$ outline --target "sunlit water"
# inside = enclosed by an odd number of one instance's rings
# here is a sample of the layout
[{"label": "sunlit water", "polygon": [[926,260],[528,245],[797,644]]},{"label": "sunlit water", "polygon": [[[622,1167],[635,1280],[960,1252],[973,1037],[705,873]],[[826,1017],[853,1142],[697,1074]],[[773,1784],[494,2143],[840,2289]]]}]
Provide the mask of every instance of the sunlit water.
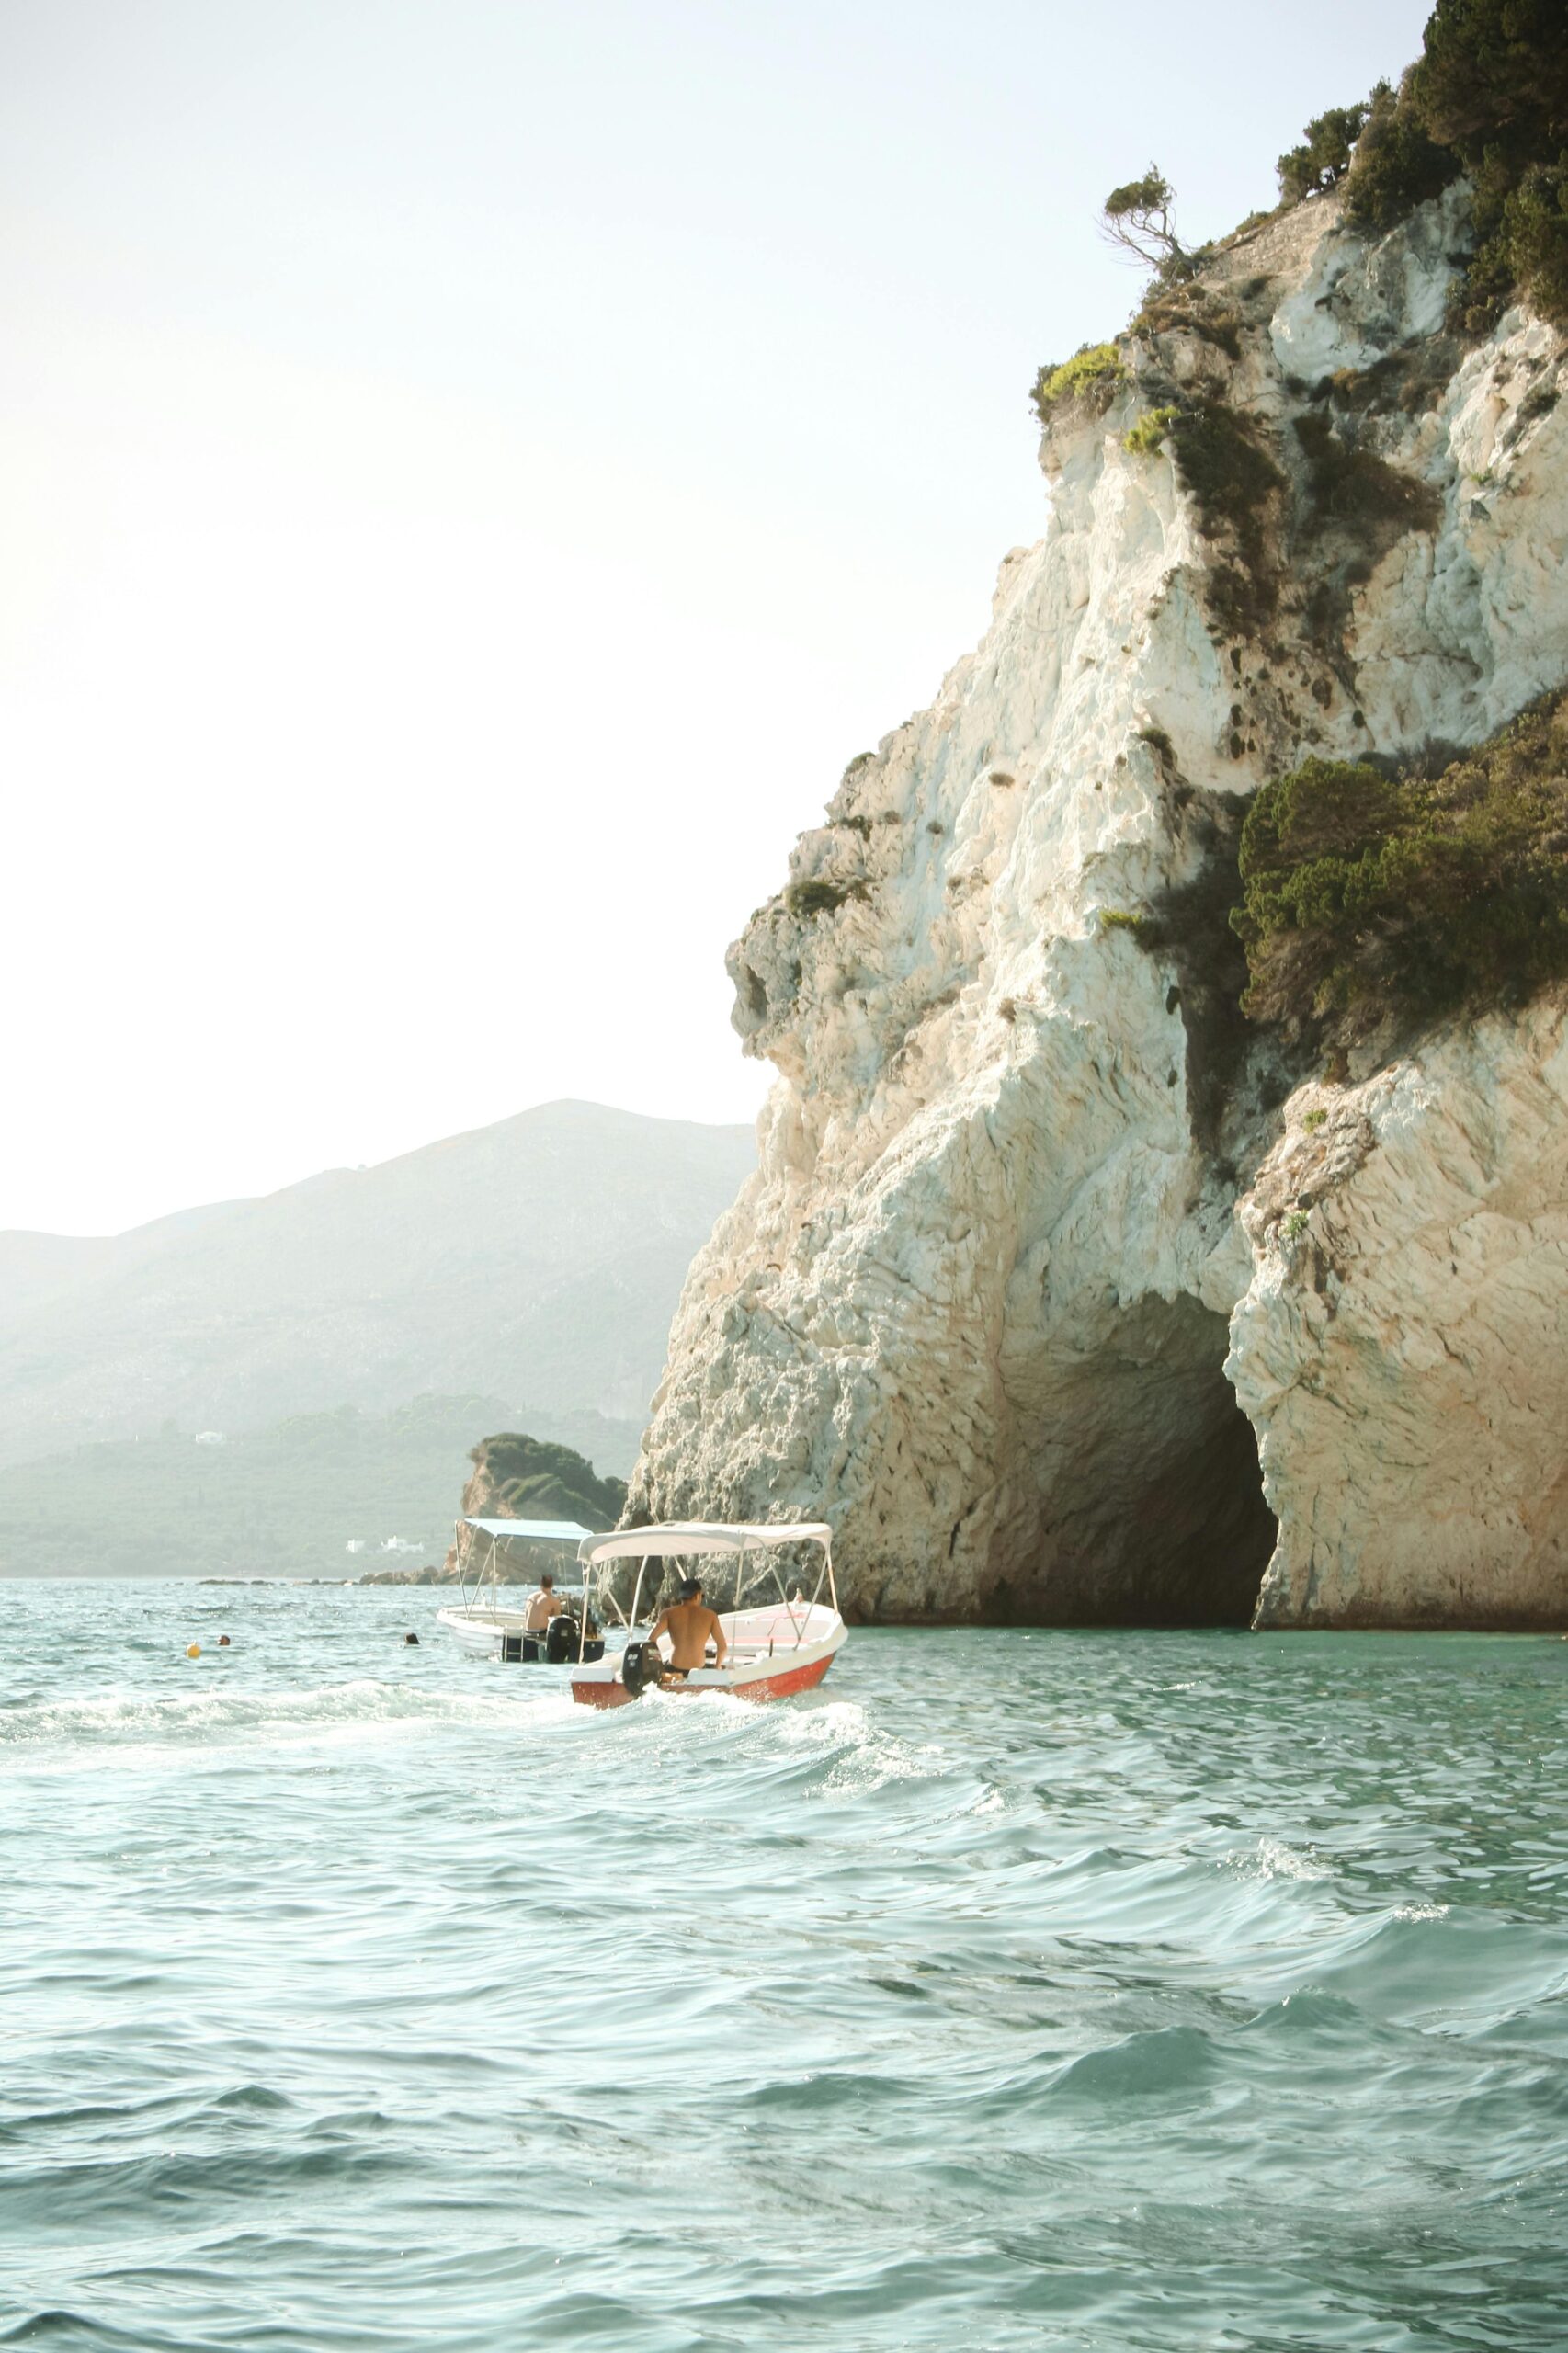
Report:
[{"label": "sunlit water", "polygon": [[0,2343],[63,2348],[602,2348],[636,2353],[745,2347],[1164,2353],[1164,2348],[1557,2347],[1567,2344],[1568,1941],[1562,1924],[1568,1644],[1499,1639],[858,1631],[814,1703],[653,1699],[608,1717],[575,1708],[540,1675],[465,1659],[435,1631],[429,1591],[12,1585],[0,1657],[0,1802],[6,1831],[0,1997]]}]

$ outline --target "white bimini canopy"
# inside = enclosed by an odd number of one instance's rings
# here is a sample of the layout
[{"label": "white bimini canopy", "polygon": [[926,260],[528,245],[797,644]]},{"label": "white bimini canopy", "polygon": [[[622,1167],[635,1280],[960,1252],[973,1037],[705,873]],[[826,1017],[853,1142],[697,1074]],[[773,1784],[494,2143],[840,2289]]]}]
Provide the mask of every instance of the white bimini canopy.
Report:
[{"label": "white bimini canopy", "polygon": [[497,1539],[520,1538],[537,1541],[552,1540],[580,1543],[592,1538],[593,1532],[574,1522],[559,1520],[554,1521],[465,1518],[462,1523]]},{"label": "white bimini canopy", "polygon": [[578,1556],[585,1564],[596,1565],[618,1559],[645,1559],[666,1556],[733,1555],[766,1551],[798,1542],[815,1542],[828,1551],[833,1531],[827,1523],[763,1524],[672,1523],[626,1529],[604,1536],[586,1536]]}]

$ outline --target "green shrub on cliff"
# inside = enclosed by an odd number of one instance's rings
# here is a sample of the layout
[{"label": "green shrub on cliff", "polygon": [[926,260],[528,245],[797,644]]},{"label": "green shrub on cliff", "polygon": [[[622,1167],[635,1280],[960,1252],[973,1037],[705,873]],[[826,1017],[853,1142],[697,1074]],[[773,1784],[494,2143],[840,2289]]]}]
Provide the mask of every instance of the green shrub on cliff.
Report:
[{"label": "green shrub on cliff", "polygon": [[1232,360],[1241,358],[1241,313],[1231,302],[1216,297],[1196,278],[1174,284],[1155,279],[1130,324],[1131,335],[1156,335],[1176,332],[1190,333],[1224,352]]},{"label": "green shrub on cliff", "polygon": [[1302,142],[1278,158],[1277,168],[1281,199],[1291,205],[1312,194],[1324,192],[1336,185],[1348,170],[1353,149],[1366,123],[1370,103],[1329,109],[1306,125]]},{"label": "green shrub on cliff", "polygon": [[1430,135],[1456,153],[1474,183],[1476,249],[1451,306],[1455,323],[1470,332],[1484,332],[1518,290],[1543,316],[1568,326],[1568,17],[1560,0],[1441,0],[1426,28],[1423,56],[1408,77],[1410,98]]},{"label": "green shrub on cliff", "polygon": [[1469,164],[1490,149],[1521,165],[1540,157],[1568,131],[1568,22],[1560,0],[1438,0],[1424,30],[1423,53],[1411,74],[1412,94],[1431,136],[1454,149]]},{"label": "green shrub on cliff", "polygon": [[1567,152],[1552,165],[1540,164],[1529,166],[1506,199],[1495,256],[1527,294],[1537,312],[1561,326],[1568,326],[1568,155]]},{"label": "green shrub on cliff", "polygon": [[1131,937],[1135,944],[1143,945],[1150,940],[1154,927],[1148,917],[1134,912],[1123,910],[1107,910],[1100,913],[1099,923],[1102,932],[1109,934],[1122,933]]},{"label": "green shrub on cliff", "polygon": [[1453,324],[1471,333],[1485,332],[1517,290],[1545,317],[1568,326],[1568,15],[1560,0],[1439,0],[1426,28],[1422,56],[1404,76],[1397,95],[1380,85],[1346,182],[1348,217],[1373,231],[1387,228],[1463,170],[1473,183],[1475,245],[1450,307]]},{"label": "green shrub on cliff", "polygon": [[1250,978],[1242,1006],[1251,1017],[1299,1029],[1314,1017],[1345,1036],[1369,1027],[1387,1009],[1415,1018],[1518,1001],[1547,981],[1568,973],[1568,693],[1537,702],[1492,739],[1432,779],[1412,769],[1389,776],[1374,766],[1312,759],[1257,792],[1243,829],[1240,865],[1244,901],[1232,920],[1246,949]]},{"label": "green shrub on cliff", "polygon": [[1168,404],[1151,408],[1123,435],[1123,448],[1129,454],[1147,456],[1158,454],[1182,414],[1179,406]]},{"label": "green shrub on cliff", "polygon": [[1155,432],[1153,417],[1161,418],[1157,439],[1169,438],[1181,478],[1197,504],[1205,535],[1229,544],[1234,559],[1222,557],[1212,565],[1210,593],[1213,608],[1226,628],[1240,635],[1256,630],[1274,608],[1278,585],[1269,560],[1267,530],[1270,506],[1286,489],[1284,474],[1266,449],[1254,422],[1221,400],[1199,397],[1154,413],[1141,422]]},{"label": "green shrub on cliff", "polygon": [[1128,373],[1114,344],[1085,345],[1072,358],[1057,366],[1041,365],[1030,394],[1034,410],[1042,426],[1048,423],[1053,411],[1068,402],[1083,402],[1098,408],[1104,408]]},{"label": "green shrub on cliff", "polygon": [[1346,218],[1368,232],[1382,233],[1464,172],[1473,184],[1473,246],[1450,305],[1450,324],[1470,333],[1484,333],[1518,291],[1546,318],[1568,326],[1568,12],[1562,0],[1438,0],[1424,31],[1423,53],[1394,89],[1380,82],[1366,105],[1330,110],[1308,125],[1304,142],[1278,161],[1282,199],[1294,203],[1343,181]]},{"label": "green shrub on cliff", "polygon": [[1433,141],[1407,92],[1408,75],[1397,94],[1385,81],[1376,86],[1345,183],[1346,217],[1357,225],[1381,233],[1437,193],[1459,175],[1461,165],[1454,151]]}]

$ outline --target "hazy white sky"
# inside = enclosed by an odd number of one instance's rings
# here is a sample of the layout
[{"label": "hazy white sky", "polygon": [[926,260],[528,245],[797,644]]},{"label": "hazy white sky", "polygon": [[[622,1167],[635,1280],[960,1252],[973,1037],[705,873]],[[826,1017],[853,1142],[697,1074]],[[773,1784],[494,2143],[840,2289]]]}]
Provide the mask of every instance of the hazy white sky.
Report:
[{"label": "hazy white sky", "polygon": [[0,8],[0,744],[8,800],[0,966],[6,1012],[0,1224],[103,1233],[203,1199],[270,1189],[325,1165],[371,1161],[565,1093],[701,1120],[749,1118],[767,1082],[731,1033],[722,953],[854,756],[924,701],[983,627],[997,561],[1045,523],[1027,393],[1036,365],[1120,325],[1138,294],[1091,226],[1107,187],[1158,158],[1195,239],[1273,199],[1273,158],[1324,105],[1347,102],[1416,53],[1426,0],[1130,0],[1102,10],[1041,0],[5,0]]}]

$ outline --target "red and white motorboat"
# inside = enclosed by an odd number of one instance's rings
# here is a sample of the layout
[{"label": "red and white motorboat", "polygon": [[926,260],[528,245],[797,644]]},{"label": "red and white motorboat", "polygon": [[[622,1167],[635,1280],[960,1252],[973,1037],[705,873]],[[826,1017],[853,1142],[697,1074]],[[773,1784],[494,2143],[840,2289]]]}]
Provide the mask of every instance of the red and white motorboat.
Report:
[{"label": "red and white motorboat", "polygon": [[[788,1698],[821,1683],[847,1631],[838,1609],[831,1556],[831,1529],[825,1523],[731,1524],[679,1523],[635,1529],[583,1540],[579,1552],[585,1599],[590,1606],[598,1586],[603,1618],[615,1607],[608,1586],[617,1563],[637,1561],[639,1566],[627,1616],[631,1631],[624,1652],[597,1663],[580,1659],[572,1670],[573,1697],[581,1703],[603,1707],[624,1705],[649,1688],[688,1694],[715,1690],[758,1701]],[[723,1663],[674,1675],[662,1650],[638,1631],[646,1586],[651,1623],[657,1616],[666,1563],[695,1561],[722,1564],[704,1572],[708,1604],[716,1609],[727,1645]],[[786,1548],[811,1547],[819,1552],[813,1591],[806,1597],[809,1572],[788,1593],[778,1553]],[[727,1591],[731,1608],[720,1606]]]}]

